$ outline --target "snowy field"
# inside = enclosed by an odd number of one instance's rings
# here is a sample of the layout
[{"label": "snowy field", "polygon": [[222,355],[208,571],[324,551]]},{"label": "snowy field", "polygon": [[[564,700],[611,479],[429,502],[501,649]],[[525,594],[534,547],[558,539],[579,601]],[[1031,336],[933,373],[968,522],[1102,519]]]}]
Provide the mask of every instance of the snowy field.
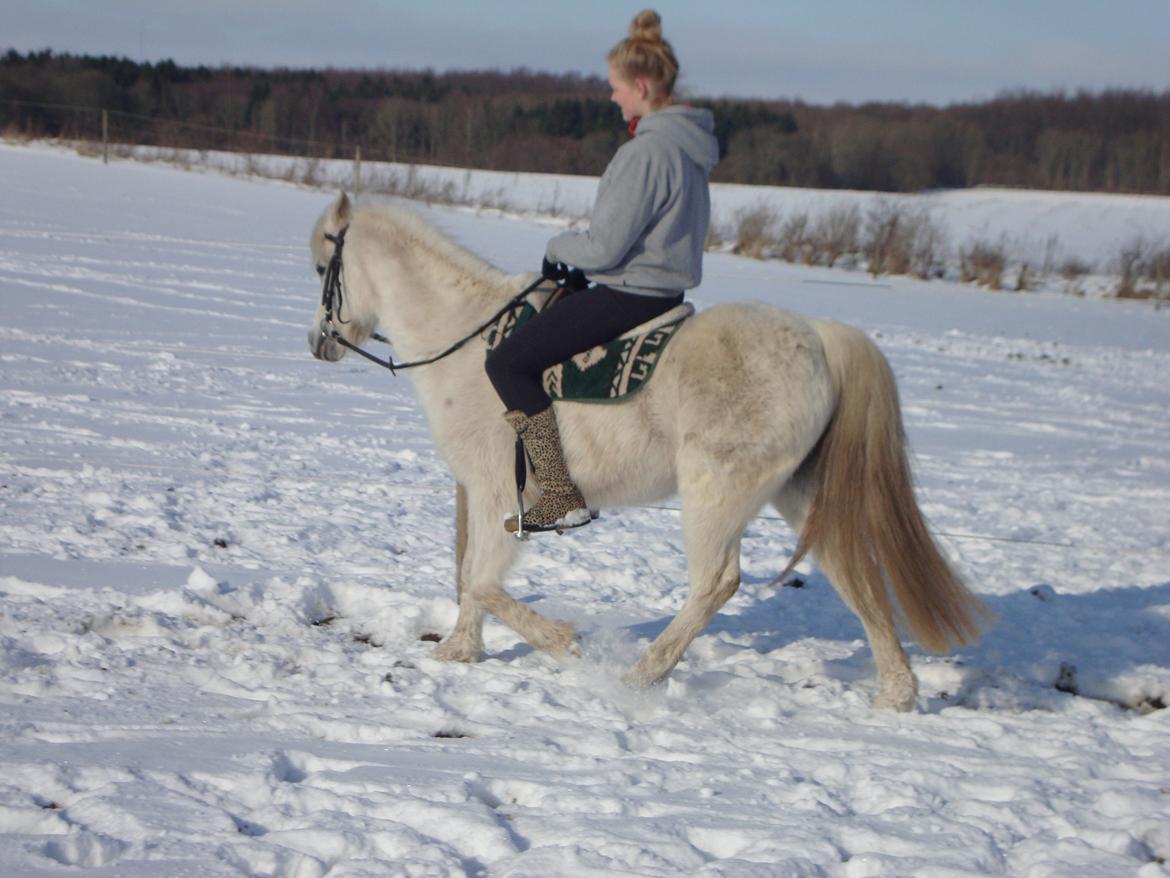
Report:
[{"label": "snowy field", "polygon": [[[769,510],[745,535],[742,587],[662,687],[640,694],[620,685],[620,671],[681,605],[685,573],[676,512],[665,508],[609,510],[586,532],[534,540],[509,585],[515,595],[583,630],[584,658],[557,664],[489,621],[482,664],[446,665],[429,656],[455,620],[451,483],[434,451],[408,382],[352,358],[331,366],[311,359],[304,339],[318,293],[305,242],[328,197],[319,191],[125,162],[106,165],[58,150],[0,146],[0,780],[0,876],[528,876],[1030,876],[1170,876],[1170,573],[1170,312],[1141,303],[1016,294],[711,255],[695,304],[757,299],[863,326],[888,353],[900,381],[923,505],[941,542],[1000,619],[980,644],[945,657],[911,653],[923,690],[913,715],[872,711],[873,666],[861,629],[814,566],[803,567],[804,588],[774,585],[796,539]],[[534,267],[557,221],[435,208],[424,213],[471,250],[512,271]],[[1101,236],[1124,237],[1152,203],[1136,197],[1098,215]],[[556,178],[520,178],[524,198],[553,197]],[[992,207],[1011,216],[1011,196]]]},{"label": "snowy field", "polygon": [[[1022,262],[1030,266],[1032,283],[1051,291],[1068,291],[1071,282],[1061,277],[1062,266],[1073,259],[1091,272],[1074,283],[1084,295],[1112,295],[1117,288],[1120,252],[1139,244],[1150,252],[1170,251],[1170,197],[1000,189],[993,187],[900,194],[728,184],[712,185],[712,224],[730,248],[741,215],[763,208],[781,222],[803,214],[814,224],[835,211],[855,208],[864,218],[881,202],[904,210],[908,216],[922,211],[940,235],[939,252],[953,280],[959,279],[958,252],[978,243],[1001,249],[1009,262],[1004,281],[1010,285]],[[367,190],[411,193],[443,203],[457,203],[529,217],[557,218],[566,223],[588,218],[596,192],[596,177],[560,176],[367,161],[357,169],[357,178]],[[145,160],[247,176],[255,175],[328,184],[353,190],[356,169],[352,161],[304,159],[150,147],[116,147],[116,151]],[[77,148],[93,153],[92,143]]]}]

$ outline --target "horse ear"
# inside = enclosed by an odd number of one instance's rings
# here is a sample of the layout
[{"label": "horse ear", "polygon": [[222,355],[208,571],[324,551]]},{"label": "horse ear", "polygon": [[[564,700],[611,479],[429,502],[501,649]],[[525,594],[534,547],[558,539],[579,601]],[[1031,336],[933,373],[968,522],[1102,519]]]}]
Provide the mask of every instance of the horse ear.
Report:
[{"label": "horse ear", "polygon": [[351,213],[351,204],[346,193],[342,192],[334,206],[334,214],[339,223],[348,223]]}]

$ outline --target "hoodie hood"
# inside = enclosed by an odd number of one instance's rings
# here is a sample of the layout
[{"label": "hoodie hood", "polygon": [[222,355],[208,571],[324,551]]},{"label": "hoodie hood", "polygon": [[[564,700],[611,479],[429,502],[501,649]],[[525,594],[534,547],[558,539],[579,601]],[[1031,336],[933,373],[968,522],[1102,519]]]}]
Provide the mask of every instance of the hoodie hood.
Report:
[{"label": "hoodie hood", "polygon": [[681,105],[673,105],[643,117],[637,122],[636,136],[667,137],[681,149],[684,154],[708,173],[719,160],[718,143],[714,135],[714,116],[710,110]]}]

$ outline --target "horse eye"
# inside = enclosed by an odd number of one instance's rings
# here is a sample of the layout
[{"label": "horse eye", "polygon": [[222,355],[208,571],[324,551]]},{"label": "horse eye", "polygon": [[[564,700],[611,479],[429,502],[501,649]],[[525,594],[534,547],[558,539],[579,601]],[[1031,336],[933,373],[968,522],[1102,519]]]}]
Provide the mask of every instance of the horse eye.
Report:
[{"label": "horse eye", "polygon": [[323,264],[317,264],[315,267],[316,271],[319,276],[323,276],[325,272],[326,268]]}]

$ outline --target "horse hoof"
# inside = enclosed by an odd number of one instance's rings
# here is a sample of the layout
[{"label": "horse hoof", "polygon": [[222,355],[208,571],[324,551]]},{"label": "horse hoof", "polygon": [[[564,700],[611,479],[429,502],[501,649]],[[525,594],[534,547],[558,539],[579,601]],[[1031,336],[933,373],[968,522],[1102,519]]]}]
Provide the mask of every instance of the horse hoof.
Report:
[{"label": "horse hoof", "polygon": [[872,705],[873,709],[886,710],[892,710],[896,712],[907,713],[912,711],[914,707],[914,699],[907,700],[903,699],[895,699],[880,695],[873,700]]},{"label": "horse hoof", "polygon": [[581,657],[581,649],[577,640],[577,633],[575,628],[571,623],[563,621],[551,621],[545,637],[541,638],[544,642],[537,646],[555,657],[560,657],[564,656]]},{"label": "horse hoof", "polygon": [[432,653],[433,657],[441,661],[471,663],[478,662],[480,655],[480,649],[448,639],[435,648]]},{"label": "horse hoof", "polygon": [[622,681],[627,687],[637,690],[647,690],[659,684],[665,679],[669,672],[665,674],[653,674],[636,664],[627,670],[622,676]]},{"label": "horse hoof", "polygon": [[917,687],[916,682],[912,677],[909,684],[905,684],[882,688],[872,702],[872,707],[876,709],[891,710],[898,712],[909,712],[914,709],[917,695]]}]

